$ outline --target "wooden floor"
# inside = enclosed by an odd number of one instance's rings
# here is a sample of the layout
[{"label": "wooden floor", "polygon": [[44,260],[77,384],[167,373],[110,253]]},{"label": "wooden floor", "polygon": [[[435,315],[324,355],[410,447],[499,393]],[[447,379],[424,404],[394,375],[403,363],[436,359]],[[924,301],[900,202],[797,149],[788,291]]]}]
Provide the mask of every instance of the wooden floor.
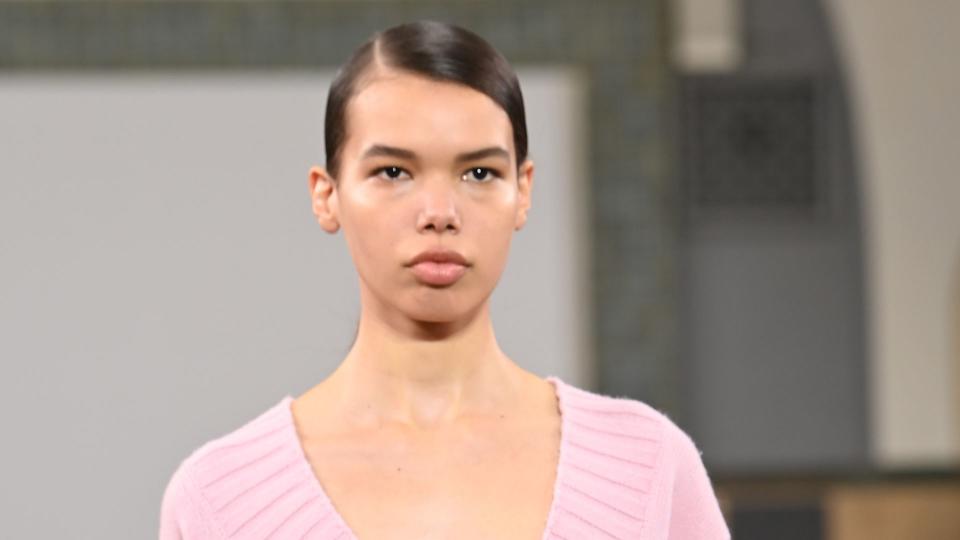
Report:
[{"label": "wooden floor", "polygon": [[947,471],[933,474],[803,475],[774,477],[734,478],[716,479],[714,483],[718,497],[734,538],[741,540],[765,539],[794,540],[960,540],[960,472]]}]

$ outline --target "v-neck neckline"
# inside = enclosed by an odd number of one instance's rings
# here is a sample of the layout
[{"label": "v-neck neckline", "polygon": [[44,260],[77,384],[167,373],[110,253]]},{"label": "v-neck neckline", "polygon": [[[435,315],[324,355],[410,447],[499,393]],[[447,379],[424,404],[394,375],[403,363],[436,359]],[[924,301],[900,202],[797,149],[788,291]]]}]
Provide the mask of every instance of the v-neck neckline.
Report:
[{"label": "v-neck neckline", "polygon": [[[289,426],[288,433],[292,439],[291,444],[295,445],[298,450],[298,460],[303,474],[309,477],[313,494],[330,512],[339,530],[341,536],[345,534],[348,540],[360,540],[336,508],[313,469],[306,455],[305,449],[298,434],[292,408],[293,397],[289,395],[284,397],[281,405],[285,409]],[[550,375],[544,378],[553,385],[560,418],[560,443],[551,501],[544,529],[541,535],[541,540],[547,540],[557,518],[561,488],[566,466],[567,447],[569,435],[567,414],[564,413],[564,381],[555,375]]]}]

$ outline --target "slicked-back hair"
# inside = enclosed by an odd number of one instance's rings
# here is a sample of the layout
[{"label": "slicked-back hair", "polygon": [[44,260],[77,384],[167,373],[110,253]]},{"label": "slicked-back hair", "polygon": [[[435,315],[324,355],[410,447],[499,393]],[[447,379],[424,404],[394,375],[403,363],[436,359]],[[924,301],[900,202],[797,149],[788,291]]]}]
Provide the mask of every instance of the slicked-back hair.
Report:
[{"label": "slicked-back hair", "polygon": [[347,134],[346,117],[347,104],[355,93],[362,78],[378,63],[388,68],[409,72],[436,80],[463,84],[488,96],[507,113],[512,127],[517,167],[527,158],[527,134],[523,99],[518,79],[508,61],[491,45],[477,34],[456,25],[434,21],[418,21],[392,27],[374,34],[355,51],[337,73],[329,90],[325,116],[325,136],[326,168],[335,181],[339,175],[341,152]]}]

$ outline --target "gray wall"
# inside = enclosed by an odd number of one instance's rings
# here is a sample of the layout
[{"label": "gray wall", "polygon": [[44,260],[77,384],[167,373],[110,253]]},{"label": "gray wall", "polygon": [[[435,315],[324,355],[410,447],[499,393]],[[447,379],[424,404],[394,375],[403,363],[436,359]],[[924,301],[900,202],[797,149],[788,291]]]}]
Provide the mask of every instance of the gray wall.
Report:
[{"label": "gray wall", "polygon": [[[806,0],[744,0],[742,16],[746,54],[742,67],[725,77],[728,81],[807,82],[813,86],[813,153],[810,168],[816,195],[813,205],[804,209],[777,207],[777,202],[704,210],[688,201],[683,239],[684,267],[683,291],[685,420],[713,471],[729,473],[849,471],[869,466],[860,188],[845,87],[827,19],[819,3]],[[789,137],[800,137],[802,132],[787,132]]]},{"label": "gray wall", "polygon": [[94,0],[8,1],[0,3],[0,70],[8,72],[61,70],[250,69],[312,69],[342,63],[361,38],[394,24],[426,18],[462,24],[486,38],[514,64],[575,66],[589,82],[583,140],[588,150],[583,203],[591,209],[589,220],[592,312],[588,315],[597,338],[592,347],[597,361],[590,386],[606,393],[637,398],[670,412],[678,408],[678,252],[677,187],[671,176],[674,165],[667,108],[673,89],[667,66],[666,0],[529,0],[505,4],[467,0],[369,0],[361,2],[306,2],[173,0],[165,2]]},{"label": "gray wall", "polygon": [[[358,315],[356,276],[341,236],[327,236],[312,219],[307,186],[307,167],[322,162],[322,113],[329,73],[247,71],[242,73],[108,73],[7,75],[0,82],[0,325],[0,420],[6,427],[2,497],[4,538],[154,538],[162,489],[179,461],[200,444],[237,426],[288,394],[297,395],[324,378],[345,355]],[[553,373],[575,384],[586,385],[590,367],[585,225],[583,128],[584,86],[574,72],[558,68],[519,69],[527,103],[532,157],[537,165],[529,224],[516,235],[508,267],[491,302],[500,345],[521,365],[541,375]]]}]

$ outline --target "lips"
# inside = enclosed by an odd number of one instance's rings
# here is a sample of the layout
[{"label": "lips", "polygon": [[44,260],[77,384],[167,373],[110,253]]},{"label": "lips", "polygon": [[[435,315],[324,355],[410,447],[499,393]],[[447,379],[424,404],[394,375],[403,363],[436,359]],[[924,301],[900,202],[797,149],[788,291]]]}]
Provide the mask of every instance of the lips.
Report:
[{"label": "lips", "polygon": [[453,250],[434,249],[420,253],[408,263],[416,277],[425,284],[436,286],[445,286],[453,284],[464,275],[469,264],[463,256]]},{"label": "lips", "polygon": [[455,263],[464,266],[468,265],[466,259],[456,251],[443,249],[432,249],[420,253],[410,261],[409,265],[415,265],[422,262],[451,263]]}]

